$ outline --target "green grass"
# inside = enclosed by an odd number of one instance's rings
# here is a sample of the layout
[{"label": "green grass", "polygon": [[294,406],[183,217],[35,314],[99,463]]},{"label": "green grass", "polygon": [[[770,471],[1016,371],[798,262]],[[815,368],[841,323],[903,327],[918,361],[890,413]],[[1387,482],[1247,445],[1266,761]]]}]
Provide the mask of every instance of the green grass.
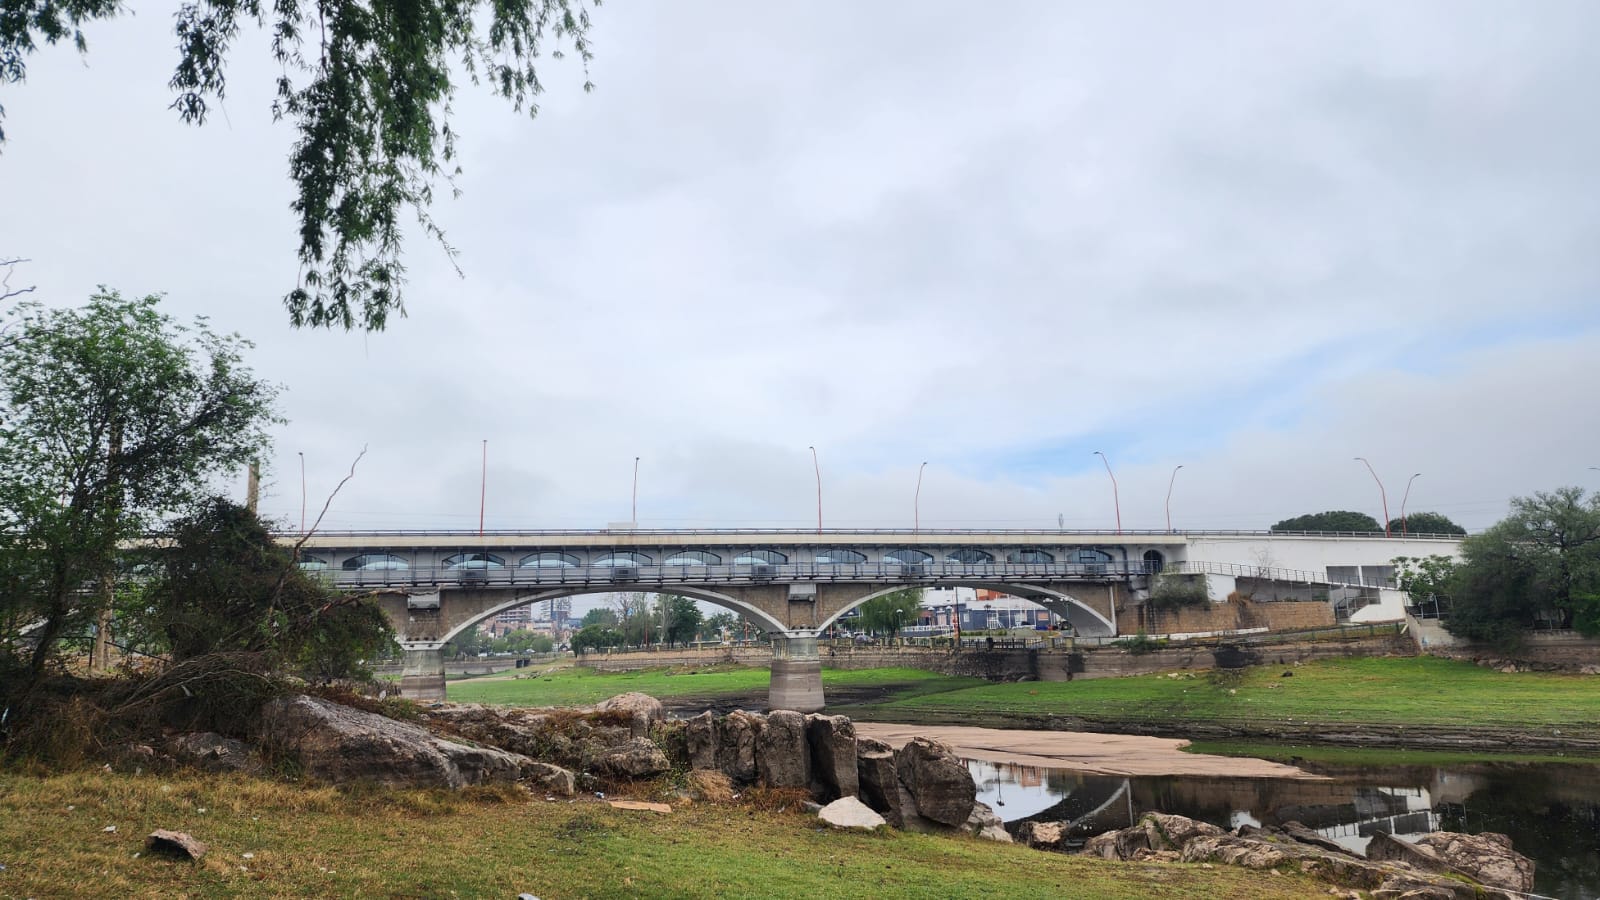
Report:
[{"label": "green grass", "polygon": [[[795,812],[763,812],[751,806],[692,804],[667,815],[611,809],[597,802],[555,803],[520,798],[509,791],[470,791],[463,795],[410,791],[340,791],[226,776],[122,776],[93,771],[38,778],[0,772],[0,897],[135,896],[250,897],[511,897],[526,891],[547,900],[577,897],[695,897],[936,898],[989,896],[1069,898],[1222,897],[1261,900],[1324,895],[1326,889],[1300,876],[1172,864],[1115,863],[980,841],[900,833],[846,833],[817,828],[813,817]],[[211,846],[199,864],[145,854],[143,837],[157,827],[185,831]]]},{"label": "green grass", "polygon": [[1427,657],[1326,660],[1298,666],[1262,666],[1235,672],[1204,671],[1052,683],[991,684],[883,703],[874,709],[881,718],[923,710],[941,715],[965,711],[1004,715],[1061,715],[1107,720],[1168,721],[1245,721],[1353,723],[1487,727],[1545,727],[1592,731],[1600,721],[1600,681],[1590,676],[1526,673],[1504,674],[1468,663]]},{"label": "green grass", "polygon": [[[766,692],[771,672],[765,668],[723,665],[693,669],[661,668],[622,673],[601,673],[582,667],[562,668],[534,678],[514,679],[486,678],[450,683],[446,689],[451,701],[520,706],[556,706],[589,705],[625,692],[638,691],[661,699],[710,697]],[[896,690],[895,697],[913,697],[981,684],[981,679],[949,677],[918,669],[889,668],[860,670],[823,670],[824,690],[883,687]]]}]

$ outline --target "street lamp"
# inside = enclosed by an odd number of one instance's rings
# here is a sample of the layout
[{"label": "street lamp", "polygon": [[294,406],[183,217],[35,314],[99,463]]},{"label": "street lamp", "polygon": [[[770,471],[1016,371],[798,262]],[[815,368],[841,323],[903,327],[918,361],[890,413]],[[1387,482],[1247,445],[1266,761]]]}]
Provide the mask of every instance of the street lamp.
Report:
[{"label": "street lamp", "polygon": [[482,538],[484,531],[484,514],[486,503],[486,471],[487,449],[487,440],[483,438],[482,445],[482,461],[480,495],[480,538]]},{"label": "street lamp", "polygon": [[1175,480],[1176,475],[1179,469],[1184,467],[1180,464],[1175,467],[1169,479],[1169,489],[1166,500],[1166,508],[1167,530],[1170,534],[1172,530],[1170,511],[1170,501]]},{"label": "street lamp", "polygon": [[1100,456],[1111,479],[1113,486],[1115,513],[1116,515],[1116,533],[1121,535],[1120,504],[1117,483],[1106,456],[1102,451],[1096,450],[1093,454]]},{"label": "street lamp", "polygon": [[928,463],[924,460],[919,467],[916,489],[914,500],[914,533],[918,532],[920,527],[920,486],[922,482],[923,471]]},{"label": "street lamp", "polygon": [[1364,463],[1380,489],[1380,496],[1382,501],[1384,518],[1384,528],[1386,537],[1390,536],[1389,518],[1387,510],[1386,492],[1382,483],[1371,466],[1370,462],[1363,457],[1355,457],[1355,461],[1360,461]]},{"label": "street lamp", "polygon": [[301,533],[305,534],[306,504],[306,479],[305,460],[303,451],[297,451],[299,456],[302,479],[301,529]]},{"label": "street lamp", "polygon": [[820,477],[820,466],[818,460],[816,448],[813,446],[807,447],[812,452],[816,476],[817,490],[817,505],[818,515],[817,533],[822,534],[822,485]]},{"label": "street lamp", "polygon": [[631,523],[636,529],[638,524],[637,513],[637,495],[639,464],[641,457],[636,456],[633,476],[633,481]]},{"label": "street lamp", "polygon": [[1411,485],[1415,478],[1420,476],[1421,473],[1415,473],[1408,480],[1406,488],[1403,496],[1401,510],[1402,532],[1403,537],[1408,535],[1406,517],[1406,504],[1409,496],[1409,492]]}]

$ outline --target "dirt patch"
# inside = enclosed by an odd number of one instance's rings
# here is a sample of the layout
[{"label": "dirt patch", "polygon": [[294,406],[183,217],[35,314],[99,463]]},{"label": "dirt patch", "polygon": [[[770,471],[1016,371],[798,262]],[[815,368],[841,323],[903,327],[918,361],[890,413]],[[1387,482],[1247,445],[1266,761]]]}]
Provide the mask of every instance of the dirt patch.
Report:
[{"label": "dirt patch", "polygon": [[1292,766],[1256,759],[1184,753],[1189,740],[1082,732],[1007,730],[965,726],[922,726],[857,721],[857,735],[883,740],[899,748],[915,736],[926,736],[949,744],[960,757],[996,762],[1074,770],[1094,774],[1120,776],[1190,775],[1195,776],[1321,780],[1325,777]]}]

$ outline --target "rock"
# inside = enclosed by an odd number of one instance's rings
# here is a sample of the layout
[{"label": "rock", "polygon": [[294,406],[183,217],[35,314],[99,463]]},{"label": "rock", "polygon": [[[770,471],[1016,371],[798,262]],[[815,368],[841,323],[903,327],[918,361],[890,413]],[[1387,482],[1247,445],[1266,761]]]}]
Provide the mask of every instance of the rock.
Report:
[{"label": "rock", "polygon": [[1514,850],[1510,839],[1502,834],[1486,832],[1474,835],[1445,832],[1434,832],[1417,837],[1416,845],[1430,850],[1451,868],[1472,878],[1487,886],[1522,892],[1531,891],[1534,883],[1534,862]]},{"label": "rock", "polygon": [[736,710],[723,718],[717,725],[717,754],[718,768],[736,783],[748,783],[753,781],[757,775],[756,752],[757,737],[764,724],[760,716],[741,710]]},{"label": "rock", "polygon": [[1149,845],[1153,850],[1180,849],[1195,838],[1205,836],[1218,836],[1226,833],[1222,828],[1180,815],[1150,812],[1145,814],[1140,823],[1150,836]]},{"label": "rock", "polygon": [[1298,842],[1334,853],[1343,854],[1353,856],[1357,855],[1338,843],[1317,833],[1298,821],[1290,821],[1285,823],[1277,830],[1282,834]]},{"label": "rock", "polygon": [[595,708],[599,712],[627,712],[631,717],[631,737],[642,738],[649,736],[650,727],[653,722],[665,721],[666,717],[664,707],[660,701],[648,695],[637,692],[630,692],[615,696],[602,702]]},{"label": "rock", "polygon": [[114,767],[116,771],[138,774],[143,772],[164,769],[173,762],[171,758],[157,751],[149,745],[137,743],[129,743],[116,748],[113,754]]},{"label": "rock", "polygon": [[302,694],[275,698],[264,705],[260,721],[263,744],[297,760],[306,773],[314,778],[338,783],[362,779],[390,786],[430,786],[454,788],[490,781],[517,781],[527,757],[496,749],[476,747],[440,738],[420,726],[391,719]]},{"label": "rock", "polygon": [[873,830],[886,825],[886,820],[880,815],[854,796],[845,796],[822,807],[817,814],[819,820],[833,827],[845,829]]},{"label": "rock", "polygon": [[253,747],[241,741],[225,737],[213,732],[183,734],[173,739],[170,745],[172,754],[180,761],[207,771],[226,771],[257,772],[262,768]]},{"label": "rock", "polygon": [[646,739],[638,738],[610,750],[599,757],[597,764],[601,771],[609,775],[633,778],[649,778],[663,773],[671,769],[670,762],[658,746]]},{"label": "rock", "polygon": [[1580,667],[1579,673],[1585,675],[1600,675],[1600,665],[1588,664]]},{"label": "rock", "polygon": [[855,727],[849,718],[842,716],[830,716],[813,714],[805,717],[807,741],[811,757],[813,779],[817,795],[825,799],[859,795],[859,783]]},{"label": "rock", "polygon": [[575,796],[576,790],[576,780],[573,771],[552,764],[529,760],[521,766],[521,779],[526,782],[550,794],[565,797]]},{"label": "rock", "polygon": [[[857,738],[857,768],[859,797],[873,809],[885,815],[890,824],[897,828],[903,828],[902,794],[907,802],[911,800],[900,783],[895,767],[894,751],[886,742],[870,738]],[[914,802],[911,808],[914,813]]]},{"label": "rock", "polygon": [[152,852],[181,857],[197,861],[205,855],[208,849],[207,845],[197,840],[187,833],[158,829],[147,836],[146,847]]},{"label": "rock", "polygon": [[920,815],[937,823],[959,826],[965,823],[971,815],[976,798],[976,786],[969,772],[948,745],[923,737],[916,737],[895,753],[895,767],[900,781],[909,792]]},{"label": "rock", "polygon": [[695,770],[710,770],[717,769],[718,730],[716,720],[712,713],[708,710],[688,720],[685,725],[685,741],[689,767]]},{"label": "rock", "polygon": [[1137,853],[1150,851],[1148,833],[1138,825],[1128,828],[1105,832],[1090,838],[1085,842],[1081,852],[1086,855],[1108,860],[1129,860],[1134,858]]},{"label": "rock", "polygon": [[786,710],[776,710],[769,713],[765,723],[756,738],[756,761],[759,779],[763,785],[770,787],[804,788],[809,786],[810,778],[809,746],[807,741],[805,716],[797,712]]},{"label": "rock", "polygon": [[1375,861],[1388,861],[1401,862],[1423,871],[1432,872],[1445,872],[1450,870],[1439,856],[1430,848],[1422,847],[1391,835],[1379,832],[1374,834],[1369,841],[1366,851],[1366,858]]},{"label": "rock", "polygon": [[1032,848],[1047,850],[1063,850],[1066,834],[1065,822],[1045,822],[1029,821],[1018,826],[1015,840]]},{"label": "rock", "polygon": [[1005,829],[1003,821],[987,804],[975,802],[964,828],[978,838],[1003,843],[1014,843],[1013,838]]}]

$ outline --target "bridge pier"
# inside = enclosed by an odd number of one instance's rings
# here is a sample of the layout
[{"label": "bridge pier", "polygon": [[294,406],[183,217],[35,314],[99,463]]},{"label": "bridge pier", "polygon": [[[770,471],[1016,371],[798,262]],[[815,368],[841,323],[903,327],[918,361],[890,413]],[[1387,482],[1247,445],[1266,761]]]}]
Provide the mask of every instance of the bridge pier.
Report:
[{"label": "bridge pier", "polygon": [[403,697],[420,701],[446,700],[446,683],[444,671],[444,655],[443,644],[436,642],[401,642],[404,654],[400,692]]},{"label": "bridge pier", "polygon": [[769,710],[783,709],[801,712],[815,712],[824,709],[824,697],[821,678],[821,664],[816,634],[812,632],[773,636],[773,654],[769,692]]}]

